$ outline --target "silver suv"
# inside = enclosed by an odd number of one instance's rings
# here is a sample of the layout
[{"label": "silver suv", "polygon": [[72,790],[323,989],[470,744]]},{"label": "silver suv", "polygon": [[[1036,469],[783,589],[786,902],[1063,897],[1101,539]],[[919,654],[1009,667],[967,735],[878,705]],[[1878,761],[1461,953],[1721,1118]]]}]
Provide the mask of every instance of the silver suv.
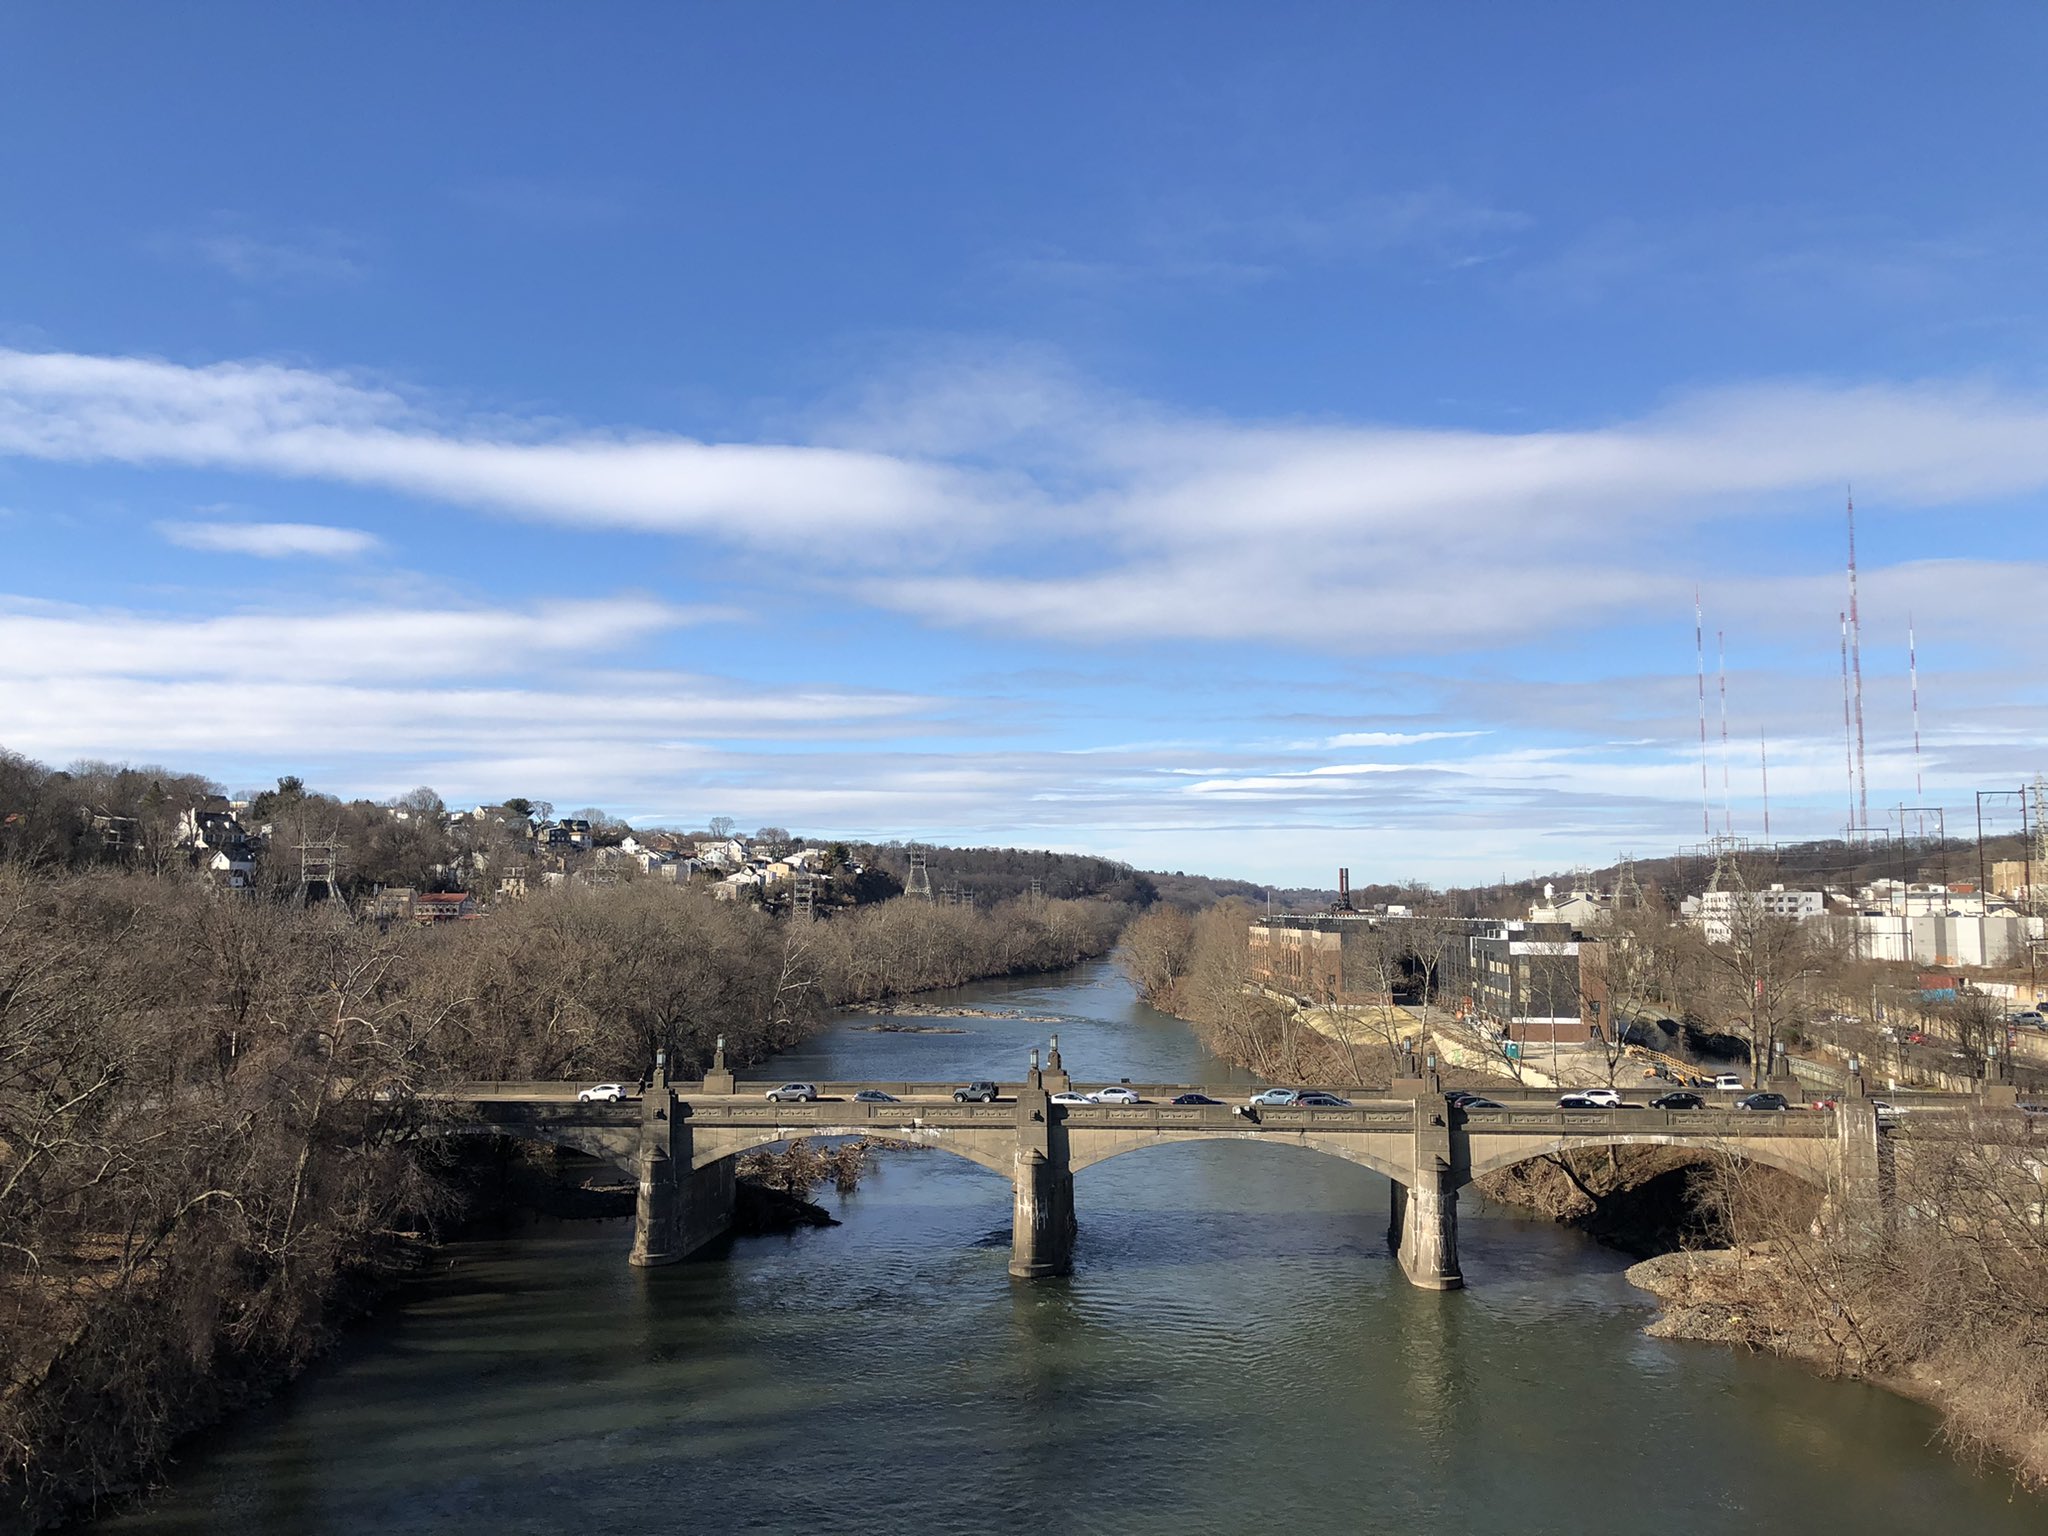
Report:
[{"label": "silver suv", "polygon": [[815,1084],[800,1082],[790,1082],[768,1091],[764,1096],[770,1102],[816,1102],[819,1098],[819,1093]]}]

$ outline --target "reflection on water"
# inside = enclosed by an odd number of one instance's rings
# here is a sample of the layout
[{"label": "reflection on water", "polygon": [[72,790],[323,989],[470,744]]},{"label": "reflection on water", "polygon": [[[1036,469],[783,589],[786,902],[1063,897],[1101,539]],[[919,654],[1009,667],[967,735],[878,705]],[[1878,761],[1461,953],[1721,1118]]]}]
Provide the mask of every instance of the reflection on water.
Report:
[{"label": "reflection on water", "polygon": [[[721,1258],[650,1272],[625,1266],[626,1224],[536,1222],[449,1250],[446,1265],[306,1381],[197,1448],[164,1498],[97,1527],[119,1533],[366,1533],[717,1532],[984,1533],[1058,1525],[1087,1533],[1233,1531],[1264,1524],[1307,1533],[1465,1533],[1492,1524],[1521,1533],[1894,1533],[1934,1528],[2002,1536],[2048,1526],[2048,1506],[1964,1470],[1930,1442],[1934,1419],[1918,1406],[1771,1362],[1643,1338],[1646,1301],[1620,1278],[1625,1261],[1559,1229],[1466,1201],[1460,1242],[1469,1290],[1442,1296],[1408,1287],[1385,1249],[1386,1181],[1362,1168],[1293,1149],[1211,1141],[1120,1156],[1076,1176],[1082,1235],[1071,1280],[1027,1285],[1007,1278],[1008,1184],[940,1151],[889,1154],[859,1191],[835,1201],[844,1226],[734,1242]],[[1099,965],[1053,983],[968,988],[961,1001],[1065,1016],[1061,1046],[1080,1075],[1223,1081],[1237,1077],[1198,1053],[1184,1027],[1143,1008]],[[879,1034],[840,1026],[770,1069],[792,1077],[954,1079],[1013,1073],[1051,1026],[973,1018],[962,1035]]]}]

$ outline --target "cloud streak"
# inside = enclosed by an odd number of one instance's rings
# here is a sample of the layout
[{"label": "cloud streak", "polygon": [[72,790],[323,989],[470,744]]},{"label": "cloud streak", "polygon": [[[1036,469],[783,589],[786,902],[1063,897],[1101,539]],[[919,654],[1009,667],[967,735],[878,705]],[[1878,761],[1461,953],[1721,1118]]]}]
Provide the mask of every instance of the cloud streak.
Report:
[{"label": "cloud streak", "polygon": [[655,433],[567,431],[549,423],[451,419],[390,388],[338,374],[254,362],[192,367],[144,359],[0,351],[0,453],[64,462],[180,465],[360,485],[556,525],[672,534],[773,556],[800,576],[941,622],[1095,641],[1161,637],[1282,642],[1318,650],[1396,653],[1496,646],[1540,635],[1567,593],[1582,625],[1671,608],[1697,572],[1673,570],[1673,539],[1791,511],[1832,518],[1837,489],[1850,474],[1891,507],[1946,508],[2048,487],[2048,399],[1959,382],[1854,387],[1778,382],[1698,393],[1636,419],[1599,426],[1514,433],[1335,423],[1241,422],[1178,415],[1041,366],[955,367],[868,392],[860,411],[779,442],[705,442]]},{"label": "cloud streak", "polygon": [[170,543],[200,551],[243,554],[266,559],[307,558],[330,559],[353,559],[382,548],[380,540],[366,531],[325,525],[296,523],[183,522],[171,521],[158,524],[158,530]]}]

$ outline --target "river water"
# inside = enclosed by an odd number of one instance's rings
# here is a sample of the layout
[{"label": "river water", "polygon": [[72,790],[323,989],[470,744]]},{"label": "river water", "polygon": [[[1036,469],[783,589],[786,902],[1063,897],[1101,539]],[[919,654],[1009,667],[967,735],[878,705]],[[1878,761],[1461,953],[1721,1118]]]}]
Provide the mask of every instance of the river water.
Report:
[{"label": "river water", "polygon": [[[1937,1444],[1932,1413],[1882,1392],[1719,1349],[1644,1338],[1648,1301],[1621,1279],[1625,1260],[1569,1232],[1464,1198],[1460,1229],[1467,1291],[1440,1296],[1408,1287],[1386,1250],[1387,1182],[1360,1167],[1288,1149],[1205,1142],[1120,1156],[1077,1176],[1080,1241],[1071,1280],[1023,1284],[1006,1277],[1010,1190],[998,1177],[939,1151],[889,1153],[854,1195],[828,1196],[843,1226],[733,1242],[716,1256],[657,1271],[628,1268],[628,1223],[532,1221],[446,1249],[442,1264],[292,1389],[189,1448],[166,1493],[92,1529],[129,1536],[268,1531],[299,1536],[499,1536],[554,1532],[983,1533],[1052,1528],[1101,1533],[1237,1532],[1269,1524],[1292,1533],[1615,1533],[2034,1533],[2048,1531],[2048,1504],[1961,1465]],[[850,1017],[758,1075],[935,1080],[1018,1075],[1027,1048],[1057,1028],[1069,1069],[1088,1079],[1244,1081],[1196,1047],[1184,1025],[1142,1006],[1106,964],[1048,980],[964,988],[954,1001],[1060,1020],[935,1019],[963,1034],[873,1032],[873,1018]]]}]

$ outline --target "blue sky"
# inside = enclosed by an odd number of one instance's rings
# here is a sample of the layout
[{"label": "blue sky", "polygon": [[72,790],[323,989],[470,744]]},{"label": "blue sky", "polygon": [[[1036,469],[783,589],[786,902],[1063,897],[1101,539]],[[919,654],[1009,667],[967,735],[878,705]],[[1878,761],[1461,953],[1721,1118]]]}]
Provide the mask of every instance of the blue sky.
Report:
[{"label": "blue sky", "polygon": [[[48,760],[163,761],[245,788],[294,771],[324,789],[383,797],[427,782],[458,803],[516,793],[689,826],[719,814],[819,833],[1050,845],[1279,882],[1484,879],[1698,842],[1702,823],[1692,593],[1706,611],[1712,830],[1762,832],[1758,741],[1768,739],[1773,834],[1828,835],[1847,817],[1840,663],[1845,484],[1857,496],[1871,821],[1903,800],[1956,807],[2043,770],[2048,395],[2045,10],[2018,4],[1914,7],[839,6],[13,8],[0,24],[0,744]],[[1913,759],[1905,664],[1909,614],[1919,642],[1922,754]],[[1725,633],[1730,747],[1723,798],[1715,632]]]}]

